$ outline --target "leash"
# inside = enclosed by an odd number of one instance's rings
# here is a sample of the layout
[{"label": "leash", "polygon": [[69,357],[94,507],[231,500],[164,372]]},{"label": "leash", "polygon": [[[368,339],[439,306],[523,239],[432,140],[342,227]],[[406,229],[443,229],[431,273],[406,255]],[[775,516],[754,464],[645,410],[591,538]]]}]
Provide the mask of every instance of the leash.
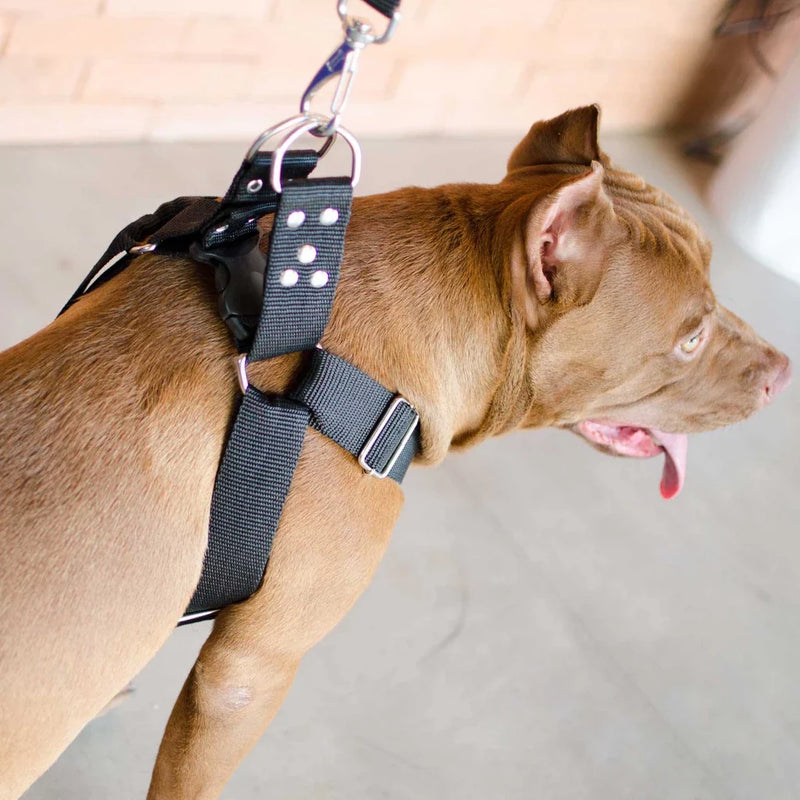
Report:
[{"label": "leash", "polygon": [[[222,454],[211,501],[208,544],[199,583],[179,625],[213,618],[223,607],[249,598],[261,584],[307,428],[314,428],[352,454],[369,476],[401,482],[419,447],[419,414],[403,396],[395,395],[351,363],[319,347],[327,325],[337,287],[354,188],[361,174],[361,152],[357,139],[340,123],[364,47],[389,41],[399,21],[399,0],[364,0],[389,21],[383,33],[377,35],[366,21],[348,16],[348,0],[338,0],[337,10],[346,36],[320,69],[301,98],[300,114],[265,130],[252,144],[224,197],[179,197],[127,226],[118,234],[61,311],[118,274],[140,255],[153,254],[191,258],[214,269],[219,311],[240,351],[235,364],[241,399]],[[284,396],[267,395],[248,383],[247,364],[294,352],[306,352],[305,367],[295,387]],[[339,136],[350,146],[351,175],[331,178],[309,177],[318,163]],[[324,113],[312,111],[313,98],[325,84],[338,79],[330,109]],[[266,257],[261,253],[258,220],[266,214],[275,214]],[[291,150],[292,144],[306,133],[326,140],[320,150]],[[261,151],[266,142],[278,138],[274,152]]]}]

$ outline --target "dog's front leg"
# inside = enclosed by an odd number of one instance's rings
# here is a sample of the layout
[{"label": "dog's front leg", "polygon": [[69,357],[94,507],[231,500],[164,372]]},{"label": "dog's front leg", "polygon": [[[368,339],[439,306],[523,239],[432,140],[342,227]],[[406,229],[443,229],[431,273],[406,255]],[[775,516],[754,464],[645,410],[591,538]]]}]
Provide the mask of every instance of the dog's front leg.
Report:
[{"label": "dog's front leg", "polygon": [[394,480],[379,481],[364,474],[347,453],[314,431],[309,431],[261,589],[251,599],[223,610],[181,692],[167,726],[154,771],[148,800],[208,799],[217,797],[225,782],[275,715],[291,684],[301,657],[345,615],[370,581],[384,553],[402,504],[402,492]]},{"label": "dog's front leg", "polygon": [[293,680],[299,661],[298,655],[254,651],[252,642],[248,648],[245,629],[232,642],[224,627],[220,633],[217,628],[208,639],[184,685],[171,715],[160,748],[148,796],[148,800],[164,800],[168,798],[216,798],[233,771],[259,738],[278,710]]}]

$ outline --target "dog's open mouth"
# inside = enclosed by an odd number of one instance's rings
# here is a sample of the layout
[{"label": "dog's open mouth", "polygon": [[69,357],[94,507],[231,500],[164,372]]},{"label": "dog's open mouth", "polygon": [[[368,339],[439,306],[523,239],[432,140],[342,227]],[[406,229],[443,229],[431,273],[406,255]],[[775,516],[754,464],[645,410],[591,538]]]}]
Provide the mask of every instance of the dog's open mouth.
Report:
[{"label": "dog's open mouth", "polygon": [[687,462],[688,438],[686,434],[665,433],[655,429],[609,423],[592,420],[585,420],[574,426],[574,430],[592,443],[604,450],[623,456],[646,458],[664,453],[665,458],[660,487],[662,497],[670,499],[676,496],[682,489],[685,479]]}]

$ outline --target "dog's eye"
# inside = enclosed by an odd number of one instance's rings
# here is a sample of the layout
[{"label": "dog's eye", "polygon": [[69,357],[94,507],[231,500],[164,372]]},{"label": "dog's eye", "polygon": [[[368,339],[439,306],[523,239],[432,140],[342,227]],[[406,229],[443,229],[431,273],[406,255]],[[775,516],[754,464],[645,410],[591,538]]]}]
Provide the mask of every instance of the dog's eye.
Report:
[{"label": "dog's eye", "polygon": [[696,333],[691,337],[680,344],[681,351],[686,354],[690,354],[694,352],[702,341],[702,330]]}]

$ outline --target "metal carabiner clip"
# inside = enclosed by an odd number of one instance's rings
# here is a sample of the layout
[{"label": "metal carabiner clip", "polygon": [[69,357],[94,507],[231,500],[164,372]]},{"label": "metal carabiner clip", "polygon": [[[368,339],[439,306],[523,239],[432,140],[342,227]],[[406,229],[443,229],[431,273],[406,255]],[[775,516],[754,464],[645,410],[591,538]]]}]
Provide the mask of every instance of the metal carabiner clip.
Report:
[{"label": "metal carabiner clip", "polygon": [[344,41],[330,56],[316,74],[305,91],[301,99],[300,108],[302,114],[311,115],[311,104],[314,97],[322,87],[338,77],[338,82],[330,108],[331,121],[318,132],[323,135],[330,135],[335,132],[351,91],[353,78],[357,70],[359,57],[365,44],[347,36]]},{"label": "metal carabiner clip", "polygon": [[400,19],[399,13],[394,12],[384,33],[379,36],[372,32],[372,26],[366,21],[347,15],[348,0],[339,0],[337,10],[345,32],[345,40],[330,56],[316,74],[305,91],[301,99],[300,110],[303,115],[311,115],[311,104],[314,97],[321,88],[338,77],[338,83],[328,113],[332,119],[317,132],[322,135],[329,136],[337,130],[342,112],[350,96],[353,79],[358,68],[360,53],[369,44],[382,44],[390,39]]},{"label": "metal carabiner clip", "polygon": [[331,54],[309,84],[300,101],[300,113],[306,116],[311,116],[311,102],[320,89],[335,78],[339,79],[328,114],[331,119],[325,126],[318,129],[317,134],[328,137],[336,131],[353,87],[353,79],[358,69],[358,60],[362,50],[369,44],[382,44],[391,38],[400,19],[400,14],[394,11],[385,30],[380,36],[372,32],[372,26],[364,20],[347,16],[347,0],[338,0],[336,9],[344,29],[344,40]]}]

